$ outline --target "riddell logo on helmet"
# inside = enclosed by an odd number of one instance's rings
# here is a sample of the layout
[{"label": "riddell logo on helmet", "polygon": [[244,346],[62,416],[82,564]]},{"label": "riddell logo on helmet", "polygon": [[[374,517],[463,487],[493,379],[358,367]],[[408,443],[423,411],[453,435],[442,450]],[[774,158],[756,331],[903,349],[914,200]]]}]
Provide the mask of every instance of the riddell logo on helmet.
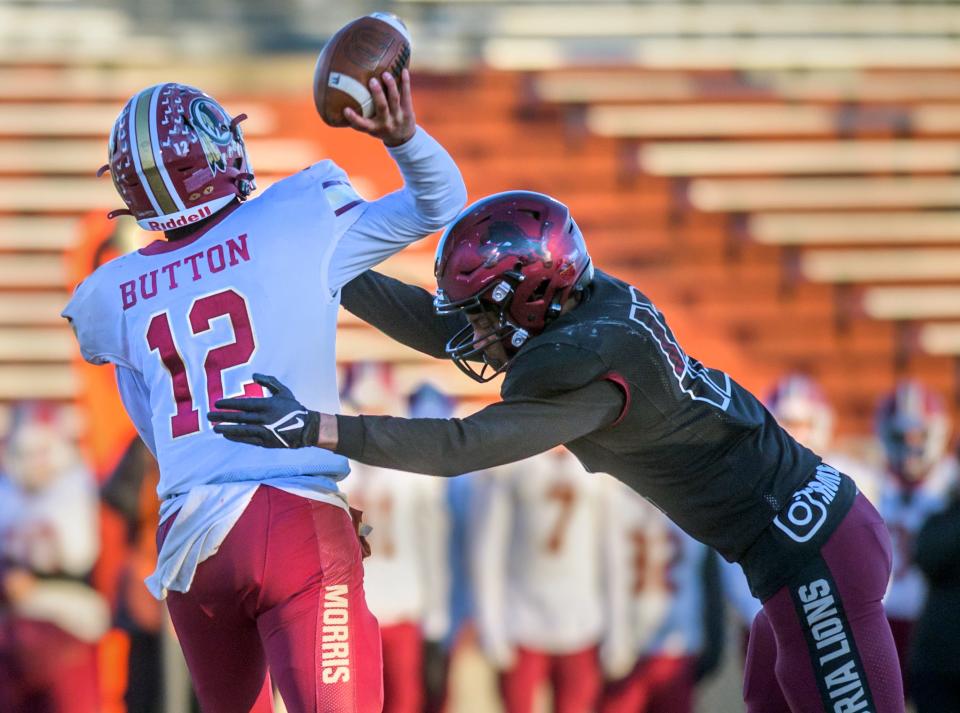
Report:
[{"label": "riddell logo on helmet", "polygon": [[150,230],[169,230],[199,221],[212,215],[212,210],[207,206],[202,206],[195,212],[187,215],[183,215],[178,218],[165,221],[149,221],[148,226]]}]

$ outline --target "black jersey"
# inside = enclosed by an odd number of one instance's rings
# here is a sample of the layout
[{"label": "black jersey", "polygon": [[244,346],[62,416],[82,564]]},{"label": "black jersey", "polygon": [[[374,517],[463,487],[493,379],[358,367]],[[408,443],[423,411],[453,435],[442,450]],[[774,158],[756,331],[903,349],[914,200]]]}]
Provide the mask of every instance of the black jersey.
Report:
[{"label": "black jersey", "polygon": [[[764,560],[781,556],[779,544],[761,537],[802,486],[817,473],[820,458],[790,437],[756,398],[722,371],[708,368],[684,352],[656,307],[639,290],[599,270],[581,302],[524,345],[509,367],[501,389],[502,401],[464,419],[439,420],[380,417],[339,417],[340,439],[337,451],[357,460],[398,469],[449,475],[513,461],[562,443],[591,471],[610,473],[652,501],[688,533],[716,549],[729,561],[756,560],[748,551],[757,547]],[[429,293],[370,272],[343,291],[344,306],[397,339],[437,356],[443,353],[440,341],[462,325],[460,320],[441,322],[431,314]],[[788,574],[786,561],[770,576],[750,576],[756,594],[762,596]],[[829,482],[828,502],[838,500],[832,511],[841,515],[853,500],[853,487],[845,480],[840,499]],[[805,550],[817,547],[801,536],[788,536]],[[833,528],[823,527],[820,538]]]},{"label": "black jersey", "polygon": [[599,271],[585,300],[532,341],[507,372],[502,394],[546,394],[558,384],[568,387],[606,377],[624,384],[628,399],[620,422],[565,444],[590,470],[611,473],[651,500],[694,537],[713,546],[729,559],[738,559],[789,500],[792,493],[814,472],[821,459],[790,437],[752,394],[723,372],[706,367],[683,351],[657,308],[635,288]]}]

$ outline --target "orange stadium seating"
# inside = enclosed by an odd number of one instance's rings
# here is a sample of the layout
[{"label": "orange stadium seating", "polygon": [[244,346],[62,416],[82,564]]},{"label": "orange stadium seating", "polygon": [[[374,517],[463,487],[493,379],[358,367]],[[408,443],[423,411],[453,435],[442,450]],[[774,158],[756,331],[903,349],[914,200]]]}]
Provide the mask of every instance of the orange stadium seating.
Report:
[{"label": "orange stadium seating", "polygon": [[[693,112],[721,108],[732,116],[751,116],[750,92],[738,104],[730,75],[722,84],[732,88],[725,104],[702,98],[706,84],[699,72],[571,72],[570,91],[557,97],[564,73],[522,74],[487,70],[460,77],[421,74],[417,83],[419,117],[458,157],[473,197],[517,186],[553,192],[571,204],[592,245],[597,264],[629,277],[653,296],[680,327],[692,353],[710,356],[714,342],[730,342],[728,367],[745,383],[759,389],[783,369],[806,366],[833,386],[844,431],[866,428],[870,413],[862,398],[848,399],[843,380],[830,378],[835,365],[859,357],[909,370],[912,362],[895,354],[922,352],[932,337],[899,344],[884,330],[858,326],[887,318],[868,297],[875,284],[907,286],[932,280],[950,283],[960,275],[960,258],[950,247],[960,229],[951,205],[956,191],[956,145],[948,139],[902,138],[895,132],[865,140],[843,139],[836,123],[826,122],[814,141],[787,121],[775,140],[759,140],[774,130],[724,132],[688,126],[677,143],[678,123],[670,124],[670,108],[641,94],[626,96],[622,111],[656,110],[659,124],[648,125],[641,141],[630,127],[593,136],[589,107],[607,108],[610,96],[590,88],[629,77],[625,87],[642,86],[646,75],[657,89],[686,86],[683,109]],[[55,316],[68,281],[58,254],[70,243],[80,215],[114,206],[109,182],[91,177],[118,100],[105,101],[94,91],[86,104],[68,89],[57,99],[49,68],[42,102],[23,96],[0,103],[0,264],[5,301],[0,314],[0,395],[7,400],[32,395],[69,399],[79,387],[69,374],[70,338]],[[260,90],[228,96],[228,106],[251,113],[250,146],[263,184],[327,154],[348,167],[368,193],[378,193],[396,186],[397,174],[373,142],[319,125],[307,100],[282,89],[273,94]],[[340,351],[344,359],[383,356],[413,365],[423,360],[348,319]],[[432,244],[415,247],[387,263],[385,270],[429,286]],[[931,379],[953,387],[949,342],[941,326]],[[789,109],[798,89],[779,75],[764,85],[777,111]],[[479,391],[441,364],[431,373],[446,376],[451,389],[475,400]],[[936,70],[917,92],[941,91],[945,70]],[[486,107],[482,119],[469,121],[449,107]],[[782,334],[786,315],[808,314],[793,335]],[[67,100],[83,131],[50,107]],[[909,116],[923,106],[897,96],[897,106]],[[843,320],[833,284],[847,285]],[[864,297],[862,307],[849,309],[850,292]],[[895,312],[897,322],[914,318],[907,306]],[[858,105],[873,107],[870,91]],[[942,307],[935,318],[956,317]],[[915,319],[931,319],[919,306]],[[886,383],[894,377],[893,366],[884,372]],[[778,97],[778,82],[791,88]]]}]

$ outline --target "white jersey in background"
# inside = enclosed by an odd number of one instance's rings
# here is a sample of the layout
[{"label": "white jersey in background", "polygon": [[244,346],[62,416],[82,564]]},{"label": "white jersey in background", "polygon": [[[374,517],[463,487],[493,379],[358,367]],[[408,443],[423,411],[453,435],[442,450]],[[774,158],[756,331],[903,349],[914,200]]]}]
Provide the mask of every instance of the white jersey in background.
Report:
[{"label": "white jersey in background", "polygon": [[603,523],[607,578],[604,601],[607,617],[600,659],[608,678],[617,679],[627,676],[640,658],[696,656],[702,651],[705,639],[704,622],[704,574],[709,548],[685,534],[660,511],[625,484],[609,476],[595,476],[602,481],[604,494]]},{"label": "white jersey in background", "polygon": [[110,619],[109,608],[105,600],[82,580],[92,569],[100,550],[99,529],[99,499],[95,481],[83,466],[74,466],[60,473],[40,491],[22,488],[10,475],[0,475],[0,563],[24,569],[39,577],[26,598],[17,602],[13,610],[17,616],[52,623],[79,639],[93,644],[108,630]]},{"label": "white jersey in background", "polygon": [[600,540],[600,478],[587,472],[573,457],[562,451],[553,451],[478,475],[477,507],[472,520],[473,573],[477,624],[483,650],[500,669],[511,665],[516,646],[550,654],[569,654],[598,644],[602,631],[602,552]]},{"label": "white jersey in background", "polygon": [[739,623],[748,630],[751,626],[755,617],[762,608],[760,601],[751,594],[745,574],[739,564],[729,562],[719,557],[721,583],[724,599],[734,612]]},{"label": "white jersey in background", "polygon": [[405,188],[372,202],[363,201],[352,189],[345,173],[331,161],[323,161],[275,184],[258,197],[249,200],[197,237],[170,243],[161,241],[106,263],[81,284],[63,313],[73,324],[85,360],[116,365],[119,389],[129,416],[160,463],[161,518],[179,510],[148,585],[158,598],[169,589],[186,592],[197,564],[214,553],[241,514],[261,481],[290,492],[342,506],[335,483],[349,473],[346,458],[321,449],[269,450],[229,441],[215,434],[205,416],[219,397],[262,394],[251,375],[256,372],[274,375],[293,390],[308,408],[329,413],[339,412],[335,362],[335,337],[340,288],[350,279],[451,220],[461,207],[466,192],[452,158],[421,128],[409,142],[389,150],[405,176]]},{"label": "white jersey in background", "polygon": [[382,626],[411,622],[420,626],[426,639],[437,641],[446,636],[449,625],[449,569],[447,561],[448,522],[445,505],[445,480],[351,463],[351,475],[342,486],[351,506],[363,511],[363,521],[373,529],[367,536],[372,555],[364,560],[364,588],[367,604]]},{"label": "white jersey in background", "polygon": [[844,453],[832,452],[822,457],[823,461],[852,478],[860,492],[876,507],[879,502],[885,478],[884,474],[875,467],[863,459],[855,458]]},{"label": "white jersey in background", "polygon": [[929,516],[943,509],[946,505],[951,487],[957,482],[957,461],[951,457],[946,457],[937,464],[922,482],[912,487],[907,487],[892,475],[888,475],[884,483],[878,509],[890,531],[893,548],[893,565],[891,578],[884,600],[884,607],[890,618],[912,621],[918,618],[926,596],[927,587],[922,573],[913,562],[913,554],[916,536]]}]

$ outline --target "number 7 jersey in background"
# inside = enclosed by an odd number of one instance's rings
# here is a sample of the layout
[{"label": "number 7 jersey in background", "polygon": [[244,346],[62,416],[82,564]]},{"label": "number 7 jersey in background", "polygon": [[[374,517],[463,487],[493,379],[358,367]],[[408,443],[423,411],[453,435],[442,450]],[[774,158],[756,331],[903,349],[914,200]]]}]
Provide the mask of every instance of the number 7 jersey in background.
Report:
[{"label": "number 7 jersey in background", "polygon": [[[251,378],[254,372],[273,373],[297,392],[310,408],[336,413],[339,409],[335,372],[335,335],[340,285],[331,280],[331,261],[339,242],[368,206],[352,189],[344,173],[328,160],[275,184],[260,197],[244,202],[225,218],[197,236],[174,242],[159,241],[107,263],[81,284],[63,313],[72,323],[85,359],[93,363],[115,363],[122,400],[138,431],[158,459],[161,471],[160,498],[188,491],[194,485],[321,473],[336,481],[348,473],[347,459],[321,449],[272,451],[231,442],[214,434],[205,415],[221,397],[264,395]],[[385,257],[382,246],[366,247],[370,255],[351,257],[351,262],[372,264]],[[391,244],[390,253],[404,246],[399,240]]]}]

